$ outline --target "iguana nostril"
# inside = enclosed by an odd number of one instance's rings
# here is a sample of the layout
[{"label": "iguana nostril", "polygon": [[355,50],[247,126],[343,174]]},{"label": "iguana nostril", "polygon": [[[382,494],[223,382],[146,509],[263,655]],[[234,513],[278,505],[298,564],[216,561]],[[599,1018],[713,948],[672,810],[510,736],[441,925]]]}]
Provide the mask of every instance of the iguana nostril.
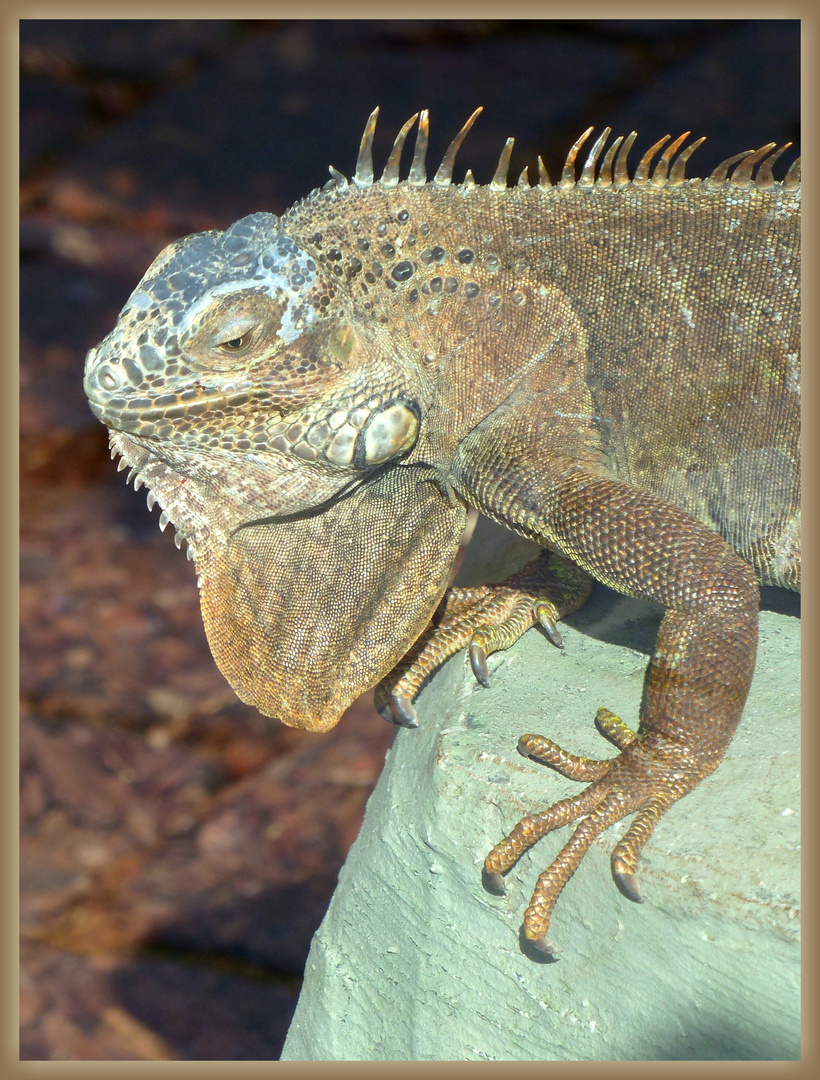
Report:
[{"label": "iguana nostril", "polygon": [[100,387],[107,391],[113,391],[119,388],[119,381],[109,369],[104,369],[98,373],[97,381]]}]

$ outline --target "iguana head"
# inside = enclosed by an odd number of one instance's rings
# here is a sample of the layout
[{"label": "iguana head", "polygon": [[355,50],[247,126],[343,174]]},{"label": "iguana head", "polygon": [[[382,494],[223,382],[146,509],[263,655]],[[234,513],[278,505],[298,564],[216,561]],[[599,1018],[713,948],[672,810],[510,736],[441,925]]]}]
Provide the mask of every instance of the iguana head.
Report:
[{"label": "iguana head", "polygon": [[366,325],[352,317],[336,278],[270,214],[255,214],[222,231],[197,234],[168,247],[147,271],[107,338],[87,355],[84,385],[93,411],[111,430],[111,445],[164,509],[159,524],[173,523],[196,562],[208,639],[218,663],[241,697],[287,723],[317,730],[332,726],[350,701],[388,672],[422,630],[445,585],[463,523],[463,509],[442,494],[425,468],[399,466],[418,439],[422,411],[411,365],[375,342]]},{"label": "iguana head", "polygon": [[[154,262],[127,303],[113,332],[87,356],[85,386],[93,412],[107,425],[146,446],[172,466],[207,455],[212,469],[218,459],[228,468],[251,464],[258,479],[266,478],[268,490],[257,494],[270,514],[312,507],[353,479],[408,451],[418,435],[419,409],[403,379],[362,338],[338,301],[336,285],[321,273],[311,254],[279,230],[276,216],[255,213],[222,232],[201,233],[170,246]],[[295,475],[312,478],[312,484],[298,484],[299,495],[292,489]]]}]

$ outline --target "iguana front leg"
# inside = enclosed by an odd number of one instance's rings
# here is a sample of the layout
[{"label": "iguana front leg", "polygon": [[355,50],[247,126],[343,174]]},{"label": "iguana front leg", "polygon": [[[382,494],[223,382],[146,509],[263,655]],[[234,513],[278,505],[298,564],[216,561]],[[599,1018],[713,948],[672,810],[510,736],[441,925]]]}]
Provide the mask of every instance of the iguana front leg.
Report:
[{"label": "iguana front leg", "polygon": [[537,624],[541,625],[552,643],[562,649],[563,640],[556,624],[562,618],[581,607],[590,595],[592,578],[571,561],[553,552],[546,552],[502,583],[472,587],[450,588],[434,614],[429,626],[402,660],[376,688],[375,705],[383,717],[396,724],[411,727],[417,726],[415,710],[412,703],[427,678],[452,655],[467,647],[473,674],[482,685],[489,686],[486,659],[491,653],[509,648],[527,630]]},{"label": "iguana front leg", "polygon": [[640,900],[634,876],[640,852],[662,814],[718,766],[738,724],[752,677],[756,653],[759,592],[751,568],[714,532],[651,494],[587,468],[568,464],[561,453],[537,436],[537,418],[502,409],[476,428],[462,443],[454,464],[454,487],[483,512],[535,541],[558,549],[599,580],[624,593],[662,603],[666,609],[648,671],[644,703],[636,736],[615,718],[603,724],[621,752],[608,763],[575,758],[549,743],[527,736],[525,748],[573,778],[593,781],[583,793],[524,819],[487,858],[485,869],[495,885],[526,849],[551,830],[581,819],[570,841],[542,876],[524,919],[524,935],[549,955],[554,951],[547,938],[550,917],[559,894],[595,838],[626,814],[637,814],[613,855],[613,874],[625,896]]}]

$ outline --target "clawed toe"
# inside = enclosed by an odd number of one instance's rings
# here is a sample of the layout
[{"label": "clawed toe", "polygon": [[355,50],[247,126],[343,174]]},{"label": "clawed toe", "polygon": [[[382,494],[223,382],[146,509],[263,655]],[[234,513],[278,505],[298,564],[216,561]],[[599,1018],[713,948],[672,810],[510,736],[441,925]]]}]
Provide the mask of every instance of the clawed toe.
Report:
[{"label": "clawed toe", "polygon": [[539,601],[534,606],[533,612],[536,619],[545,631],[549,639],[554,646],[560,649],[564,649],[564,640],[556,624],[558,614],[554,605],[547,602]]},{"label": "clawed toe", "polygon": [[546,550],[541,556],[501,584],[451,588],[437,609],[429,626],[406,655],[378,687],[377,692],[378,710],[392,723],[415,727],[405,719],[406,707],[386,709],[385,700],[392,698],[413,701],[424,683],[443,662],[460,650],[467,648],[473,674],[481,686],[489,687],[488,656],[511,647],[531,626],[539,623],[554,646],[563,649],[563,638],[557,626],[557,621],[582,606],[590,592],[592,579],[587,573],[565,558]]},{"label": "clawed toe", "polygon": [[547,936],[552,912],[558,897],[592,843],[617,821],[634,812],[635,816],[611,854],[612,876],[622,896],[637,904],[643,900],[635,874],[642,849],[667,808],[686,791],[679,783],[681,768],[679,755],[653,741],[643,741],[612,712],[601,708],[595,722],[604,735],[621,749],[621,753],[608,761],[572,756],[545,737],[525,733],[518,742],[519,753],[552,767],[568,778],[592,782],[580,795],[557,802],[543,812],[524,817],[510,834],[490,852],[485,861],[484,878],[493,891],[502,892],[504,875],[522,855],[547,833],[567,824],[575,824],[574,832],[550,866],[540,875],[523,923],[523,935],[530,947],[555,960],[557,952]]}]

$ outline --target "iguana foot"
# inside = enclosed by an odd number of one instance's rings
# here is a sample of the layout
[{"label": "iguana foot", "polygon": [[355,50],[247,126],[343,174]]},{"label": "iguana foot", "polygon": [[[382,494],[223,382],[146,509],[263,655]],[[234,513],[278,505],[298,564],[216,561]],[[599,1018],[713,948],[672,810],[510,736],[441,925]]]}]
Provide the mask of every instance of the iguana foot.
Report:
[{"label": "iguana foot", "polygon": [[718,762],[699,764],[688,755],[685,747],[654,735],[639,736],[607,709],[599,709],[595,722],[600,731],[622,751],[609,761],[571,755],[543,736],[524,734],[519,741],[519,752],[549,766],[570,779],[591,783],[580,795],[558,801],[542,813],[525,816],[502,842],[495,846],[484,861],[484,883],[494,892],[504,892],[503,876],[520,857],[548,832],[577,821],[575,832],[551,865],[541,874],[523,920],[523,937],[541,952],[555,959],[557,951],[547,937],[550,919],[558,897],[593,841],[614,823],[631,813],[636,815],[610,856],[613,878],[622,895],[635,902],[643,900],[634,876],[642,849],[666,810],[710,773]]},{"label": "iguana foot", "polygon": [[555,647],[563,648],[563,639],[556,624],[560,619],[583,605],[591,591],[592,581],[588,574],[562,556],[547,551],[501,584],[449,589],[427,629],[399,664],[376,688],[375,705],[385,720],[404,726],[417,726],[413,701],[423,684],[443,662],[460,650],[467,648],[473,674],[482,686],[490,685],[486,658],[494,652],[508,649],[530,626],[540,624]]}]

